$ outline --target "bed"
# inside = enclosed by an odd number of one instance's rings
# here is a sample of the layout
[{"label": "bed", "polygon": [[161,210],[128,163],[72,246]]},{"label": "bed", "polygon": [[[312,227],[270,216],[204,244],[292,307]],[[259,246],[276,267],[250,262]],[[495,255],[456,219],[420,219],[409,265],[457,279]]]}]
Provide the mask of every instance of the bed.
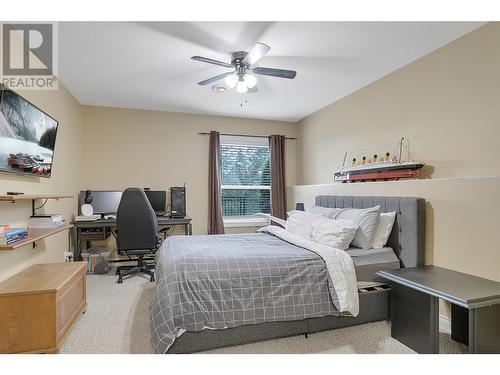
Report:
[{"label": "bed", "polygon": [[383,287],[358,289],[355,281],[376,282],[375,272],[381,269],[418,266],[424,264],[425,218],[425,202],[422,198],[400,197],[383,197],[317,196],[315,205],[334,208],[366,208],[379,205],[382,212],[397,211],[396,220],[386,248],[375,250],[350,249],[325,255],[319,247],[310,248],[306,243],[298,246],[288,239],[280,237],[281,233],[263,233],[215,236],[172,237],[158,252],[157,265],[157,288],[150,309],[152,341],[157,353],[186,353],[325,330],[383,320],[389,317],[389,288]]}]

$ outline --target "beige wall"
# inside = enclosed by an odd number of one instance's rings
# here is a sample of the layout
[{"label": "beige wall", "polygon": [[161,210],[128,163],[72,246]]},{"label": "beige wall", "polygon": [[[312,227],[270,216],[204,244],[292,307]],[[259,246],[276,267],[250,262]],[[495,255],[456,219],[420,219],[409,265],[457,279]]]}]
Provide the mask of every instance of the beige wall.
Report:
[{"label": "beige wall", "polygon": [[329,183],[333,181],[333,171],[341,165],[345,151],[396,142],[402,137],[409,137],[413,155],[429,164],[433,168],[432,178],[471,176],[500,176],[500,23],[496,22],[487,25],[414,62],[337,102],[303,119],[300,123],[298,158],[298,183],[303,184]]},{"label": "beige wall", "polygon": [[[13,175],[15,174],[0,173],[0,194],[4,194],[8,191],[19,191],[29,194],[55,194],[74,195],[80,186],[79,178],[81,174],[82,156],[82,108],[60,82],[58,91],[28,91],[18,92],[60,122],[56,142],[52,177],[48,179]],[[54,262],[63,261],[63,252],[69,250],[68,232],[64,231],[38,242],[38,246],[34,249],[29,245],[12,251],[0,251],[0,281],[34,263]],[[31,206],[30,201],[12,203],[6,202],[0,202],[0,224],[7,223],[13,226],[25,226],[31,213]],[[60,213],[70,220],[77,210],[77,202],[76,198],[57,201],[49,201],[41,212],[50,213]]]},{"label": "beige wall", "polygon": [[[303,185],[290,188],[288,192],[290,209],[296,201],[312,205],[317,194],[356,195],[418,196],[427,199],[426,217],[427,221],[426,263],[445,267],[500,281],[500,254],[494,234],[499,231],[500,219],[500,23],[490,23],[302,120],[299,124],[300,143],[297,151],[298,181]],[[411,150],[414,156],[430,165],[426,172],[431,179],[412,181],[345,184],[333,183],[333,173],[342,162],[344,152],[397,141],[399,137],[408,137],[411,141]]]},{"label": "beige wall", "polygon": [[326,184],[297,186],[288,189],[289,202],[304,202],[306,207],[313,205],[315,196],[325,194],[329,195],[412,196],[426,198],[426,263],[446,267],[500,281],[500,253],[495,235],[499,228],[500,218],[500,177],[491,177],[487,178],[455,178],[430,180],[379,182],[348,184]]},{"label": "beige wall", "polygon": [[[296,124],[281,122],[224,117],[98,107],[85,107],[84,119],[85,127],[83,142],[84,146],[83,178],[81,189],[124,189],[131,186],[148,187],[155,189],[167,189],[171,186],[181,186],[186,182],[187,190],[187,211],[193,220],[193,232],[197,234],[206,233],[207,225],[208,189],[208,137],[197,133],[213,130],[229,133],[262,135],[279,134],[290,136],[296,136]],[[296,140],[287,140],[286,149],[286,170],[287,186],[295,185],[296,159],[295,154]],[[241,231],[245,229],[231,229],[227,232]]]}]

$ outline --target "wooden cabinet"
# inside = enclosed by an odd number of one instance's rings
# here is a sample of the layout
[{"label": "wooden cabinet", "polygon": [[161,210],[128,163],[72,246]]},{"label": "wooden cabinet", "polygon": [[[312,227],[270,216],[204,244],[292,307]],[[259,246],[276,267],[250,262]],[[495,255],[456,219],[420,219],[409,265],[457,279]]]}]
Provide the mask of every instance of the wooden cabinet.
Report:
[{"label": "wooden cabinet", "polygon": [[86,305],[86,262],[81,262],[65,263],[36,264],[0,283],[0,353],[52,353],[58,351],[62,340],[85,309]]}]

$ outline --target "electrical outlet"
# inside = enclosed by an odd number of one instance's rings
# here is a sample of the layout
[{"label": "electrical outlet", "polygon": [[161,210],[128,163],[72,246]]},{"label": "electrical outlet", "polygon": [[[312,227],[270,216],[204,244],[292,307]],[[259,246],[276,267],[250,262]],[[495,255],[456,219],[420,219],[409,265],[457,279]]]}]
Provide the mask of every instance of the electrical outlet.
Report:
[{"label": "electrical outlet", "polygon": [[64,261],[67,262],[72,262],[73,260],[73,256],[72,252],[64,252]]}]

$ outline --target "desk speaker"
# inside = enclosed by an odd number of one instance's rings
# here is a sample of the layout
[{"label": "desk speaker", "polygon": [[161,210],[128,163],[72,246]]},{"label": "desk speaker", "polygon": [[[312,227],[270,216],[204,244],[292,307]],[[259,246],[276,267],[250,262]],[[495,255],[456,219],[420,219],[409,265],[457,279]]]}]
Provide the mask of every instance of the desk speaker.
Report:
[{"label": "desk speaker", "polygon": [[170,187],[171,196],[170,194],[171,200],[171,215],[173,218],[186,217],[186,187]]}]

